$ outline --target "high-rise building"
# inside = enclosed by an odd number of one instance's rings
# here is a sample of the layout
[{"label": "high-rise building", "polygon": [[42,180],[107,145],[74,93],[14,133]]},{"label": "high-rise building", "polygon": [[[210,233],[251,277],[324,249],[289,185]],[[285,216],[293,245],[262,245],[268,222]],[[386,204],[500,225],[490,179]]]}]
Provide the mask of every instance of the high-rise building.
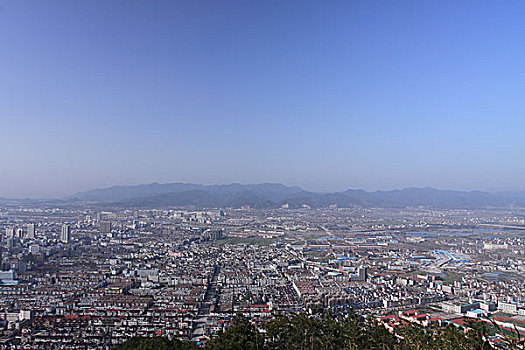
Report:
[{"label": "high-rise building", "polygon": [[29,239],[34,239],[35,237],[35,224],[32,223],[27,225],[27,231],[26,238]]},{"label": "high-rise building", "polygon": [[15,233],[15,232],[14,228],[6,228],[6,239],[9,238],[10,238],[14,237]]},{"label": "high-rise building", "polygon": [[62,228],[61,232],[61,236],[60,240],[64,243],[69,243],[70,239],[71,231],[71,227],[68,225],[63,225]]},{"label": "high-rise building", "polygon": [[6,271],[0,271],[0,280],[2,283],[3,284],[7,281],[14,281],[15,277],[15,273],[14,270],[10,270]]},{"label": "high-rise building", "polygon": [[103,233],[110,233],[112,229],[112,225],[111,222],[105,221],[101,221],[100,224],[100,232]]},{"label": "high-rise building", "polygon": [[367,267],[363,266],[362,266],[358,268],[358,277],[360,281],[366,281],[368,276],[367,271]]},{"label": "high-rise building", "polygon": [[8,237],[6,241],[6,244],[8,249],[12,249],[14,246],[14,237]]},{"label": "high-rise building", "polygon": [[19,239],[23,238],[24,234],[24,232],[22,228],[18,228],[16,231],[16,235],[14,236],[17,238],[21,238]]}]

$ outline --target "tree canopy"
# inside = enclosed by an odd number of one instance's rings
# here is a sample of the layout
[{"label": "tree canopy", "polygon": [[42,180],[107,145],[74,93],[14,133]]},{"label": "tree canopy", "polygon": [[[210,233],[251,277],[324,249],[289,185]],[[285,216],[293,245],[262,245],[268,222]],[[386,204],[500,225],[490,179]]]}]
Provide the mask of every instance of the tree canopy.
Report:
[{"label": "tree canopy", "polygon": [[[485,323],[481,322],[469,324],[470,331],[466,335],[462,329],[452,326],[435,329],[428,329],[417,325],[409,324],[399,329],[396,335],[392,334],[372,319],[366,319],[351,315],[347,317],[334,317],[328,314],[312,315],[296,314],[289,316],[279,316],[269,322],[257,326],[242,316],[236,317],[228,328],[211,339],[205,344],[204,349],[211,350],[316,350],[333,350],[337,349],[358,350],[370,350],[374,349],[389,350],[487,350],[492,348],[486,338],[487,330]],[[190,342],[157,337],[158,338],[133,338],[120,345],[116,350],[153,349],[180,350],[197,349],[197,346]],[[519,349],[514,345],[509,343],[507,349]]]}]

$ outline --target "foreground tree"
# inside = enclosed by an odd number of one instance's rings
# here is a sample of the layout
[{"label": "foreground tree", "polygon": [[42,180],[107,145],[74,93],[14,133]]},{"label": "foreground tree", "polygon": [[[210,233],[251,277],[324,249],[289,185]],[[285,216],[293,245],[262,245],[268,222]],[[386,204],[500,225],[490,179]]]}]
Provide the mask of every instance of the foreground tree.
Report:
[{"label": "foreground tree", "polygon": [[[470,329],[465,336],[463,329],[449,325],[444,328],[436,329],[428,329],[412,323],[400,328],[396,335],[390,334],[387,330],[372,319],[365,319],[351,314],[346,317],[336,316],[325,313],[320,313],[316,315],[296,314],[289,316],[280,316],[264,325],[261,331],[244,317],[240,316],[233,319],[231,326],[207,342],[204,348],[208,350],[331,350],[339,349],[352,350],[485,350],[493,349],[487,341],[488,330],[486,322],[472,322],[467,324]],[[198,348],[191,343],[174,340],[170,341],[166,338],[132,338],[116,349],[121,350],[139,349],[144,350],[156,349],[163,350],[188,350]],[[516,342],[507,341],[507,349],[522,349],[518,334]]]},{"label": "foreground tree", "polygon": [[245,317],[236,317],[233,321],[233,325],[226,329],[226,331],[221,332],[215,337],[208,341],[205,347],[206,349],[217,350],[262,350],[264,347],[264,339],[255,326],[250,323]]}]

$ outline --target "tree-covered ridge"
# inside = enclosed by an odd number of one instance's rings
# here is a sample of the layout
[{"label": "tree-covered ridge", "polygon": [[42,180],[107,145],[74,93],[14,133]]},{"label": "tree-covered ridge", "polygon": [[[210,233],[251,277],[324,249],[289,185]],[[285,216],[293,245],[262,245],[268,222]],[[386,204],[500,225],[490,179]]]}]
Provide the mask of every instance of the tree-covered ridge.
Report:
[{"label": "tree-covered ridge", "polygon": [[[429,329],[416,325],[408,324],[398,330],[394,335],[375,321],[351,316],[344,318],[335,318],[327,314],[314,316],[298,314],[290,316],[280,316],[258,328],[243,317],[237,317],[232,321],[232,325],[205,344],[204,349],[213,350],[307,350],[311,349],[322,350],[333,350],[337,349],[358,350],[376,349],[387,350],[429,350],[433,349],[450,350],[484,350],[493,348],[488,341],[488,328],[486,322],[473,322],[468,324],[469,331],[465,333],[463,329],[449,325],[443,328],[435,329]],[[194,343],[171,340],[160,338],[132,338],[117,348],[117,350],[148,349],[184,350],[198,348]],[[508,338],[505,344],[505,349],[523,349],[521,339],[514,339]]]},{"label": "tree-covered ridge", "polygon": [[355,206],[368,207],[402,208],[406,207],[423,206],[439,208],[469,208],[508,207],[512,205],[525,205],[525,194],[519,191],[515,192],[492,193],[479,191],[463,191],[441,190],[430,188],[406,188],[398,190],[369,192],[362,190],[349,189],[345,191],[328,193],[311,192],[295,186],[288,186],[276,183],[255,184],[247,185],[239,184],[217,185],[206,185],[183,183],[160,184],[154,183],[146,185],[116,186],[77,193],[67,199],[71,201],[90,201],[110,203],[118,206],[131,207],[156,208],[160,206],[193,206],[201,208],[211,208],[240,207],[246,205],[256,208],[277,208],[284,204],[288,204],[290,208],[301,208],[304,204],[316,209],[335,205],[346,208]]}]

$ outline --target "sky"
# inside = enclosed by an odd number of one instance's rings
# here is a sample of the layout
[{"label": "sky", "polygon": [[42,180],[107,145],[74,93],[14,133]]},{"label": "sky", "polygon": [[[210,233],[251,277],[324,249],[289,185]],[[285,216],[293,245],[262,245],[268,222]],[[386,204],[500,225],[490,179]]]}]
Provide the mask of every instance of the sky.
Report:
[{"label": "sky", "polygon": [[297,0],[231,1],[35,0],[0,0],[0,197],[58,198],[80,191],[120,184],[187,182],[209,184],[278,182],[317,191],[337,191],[350,188],[371,190],[429,186],[444,189],[473,190],[525,190],[525,1],[327,1]]}]

